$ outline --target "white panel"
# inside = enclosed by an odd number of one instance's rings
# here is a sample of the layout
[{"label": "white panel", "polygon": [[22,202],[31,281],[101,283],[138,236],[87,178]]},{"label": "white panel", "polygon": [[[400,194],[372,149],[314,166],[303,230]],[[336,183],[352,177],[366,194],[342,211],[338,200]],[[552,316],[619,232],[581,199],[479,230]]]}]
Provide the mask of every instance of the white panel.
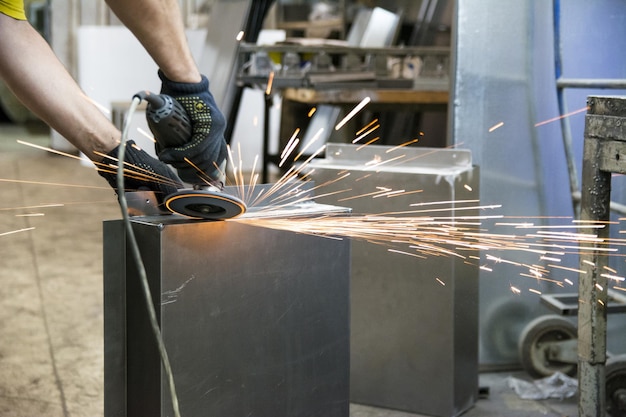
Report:
[{"label": "white panel", "polygon": [[[111,102],[130,101],[135,93],[143,89],[149,89],[153,91],[160,91],[160,81],[157,75],[157,66],[142,46],[129,30],[124,27],[102,26],[84,26],[79,28],[77,34],[78,66],[77,77],[79,84],[86,94],[100,104],[108,108]],[[198,60],[202,51],[206,31],[202,30],[187,31],[187,35],[193,56]]]}]

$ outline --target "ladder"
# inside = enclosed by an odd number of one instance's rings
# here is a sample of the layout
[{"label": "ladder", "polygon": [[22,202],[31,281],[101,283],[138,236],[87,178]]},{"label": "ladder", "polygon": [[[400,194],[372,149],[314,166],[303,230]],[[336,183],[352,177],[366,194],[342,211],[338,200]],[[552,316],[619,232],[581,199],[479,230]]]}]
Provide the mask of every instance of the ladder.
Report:
[{"label": "ladder", "polygon": [[[553,0],[554,51],[555,63],[555,72],[557,96],[563,144],[565,153],[568,171],[571,195],[575,218],[580,218],[580,207],[581,193],[576,164],[576,159],[573,149],[571,128],[567,117],[568,113],[567,105],[564,92],[568,89],[626,89],[626,79],[593,79],[567,78],[563,77],[563,48],[561,38],[561,0]],[[611,202],[610,207],[612,211],[621,214],[626,214],[626,206],[615,202]]]}]

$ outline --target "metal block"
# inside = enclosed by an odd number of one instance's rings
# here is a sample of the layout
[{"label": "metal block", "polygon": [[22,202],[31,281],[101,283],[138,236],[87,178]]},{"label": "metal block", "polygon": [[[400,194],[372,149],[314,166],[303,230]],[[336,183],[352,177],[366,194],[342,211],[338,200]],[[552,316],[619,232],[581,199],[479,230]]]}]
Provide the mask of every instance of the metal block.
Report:
[{"label": "metal block", "polygon": [[[248,225],[237,221],[202,222],[185,220],[171,216],[133,219],[132,224],[148,275],[164,341],[172,366],[182,416],[347,417],[349,412],[349,272],[350,244],[348,240],[329,239]],[[105,364],[105,417],[172,416],[171,400],[153,334],[149,327],[146,307],[138,280],[136,265],[129,252],[122,221],[104,222]]]},{"label": "metal block", "polygon": [[[478,267],[466,265],[461,258],[434,256],[424,259],[389,252],[388,248],[360,241],[353,241],[351,283],[351,401],[359,403],[441,417],[457,416],[474,405],[478,392]],[[399,194],[389,198],[358,198],[340,203],[351,206],[353,212],[370,214],[389,213],[401,217],[403,212],[413,209],[409,204],[427,201],[473,200],[478,197],[478,169],[472,165],[469,151],[419,148],[404,148],[398,152],[406,155],[406,163],[380,164],[373,168],[367,162],[388,160],[398,155],[385,153],[389,147],[371,145],[361,149],[353,145],[328,144],[326,158],[311,162],[312,178],[319,184],[327,184],[317,193],[330,195],[315,201],[336,205],[346,194],[331,194],[335,191],[352,189],[351,195],[370,195],[378,186],[398,190],[424,190],[419,193]],[[330,182],[349,171],[351,180]],[[436,213],[441,216],[454,216],[451,209]],[[444,204],[437,208],[451,207],[455,204]],[[472,216],[473,210],[462,213]]]}]

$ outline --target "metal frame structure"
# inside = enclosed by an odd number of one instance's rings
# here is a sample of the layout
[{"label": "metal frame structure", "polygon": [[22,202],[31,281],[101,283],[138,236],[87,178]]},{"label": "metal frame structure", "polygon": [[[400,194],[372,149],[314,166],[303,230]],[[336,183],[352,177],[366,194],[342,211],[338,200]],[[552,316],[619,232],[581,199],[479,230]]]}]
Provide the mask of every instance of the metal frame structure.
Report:
[{"label": "metal frame structure", "polygon": [[[588,107],[585,124],[581,203],[581,221],[586,224],[595,223],[607,226],[594,231],[602,242],[609,238],[611,179],[613,173],[626,174],[626,97],[610,97],[590,96],[587,101]],[[606,374],[605,367],[607,359],[606,347],[607,331],[608,278],[603,272],[608,263],[608,255],[600,249],[603,244],[596,241],[589,243],[589,250],[580,252],[580,267],[579,290],[578,329],[578,340],[579,416],[604,416],[606,412]],[[582,233],[590,232],[583,229]]]}]

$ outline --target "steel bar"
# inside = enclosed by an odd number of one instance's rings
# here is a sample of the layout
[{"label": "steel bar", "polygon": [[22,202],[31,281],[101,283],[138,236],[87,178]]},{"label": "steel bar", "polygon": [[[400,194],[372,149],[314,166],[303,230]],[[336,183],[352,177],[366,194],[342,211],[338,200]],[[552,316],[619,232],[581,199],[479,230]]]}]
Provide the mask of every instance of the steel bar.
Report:
[{"label": "steel bar", "polygon": [[587,79],[565,78],[557,78],[557,87],[564,88],[586,88],[609,89],[626,89],[626,79]]},{"label": "steel bar", "polygon": [[365,48],[345,45],[313,44],[313,45],[299,44],[258,45],[247,43],[240,43],[238,52],[242,53],[259,52],[257,51],[277,52],[316,53],[325,52],[331,54],[339,54],[343,55],[348,54],[366,55],[411,56],[449,56],[450,52],[450,48],[446,47],[423,46],[409,47],[393,47]]}]

